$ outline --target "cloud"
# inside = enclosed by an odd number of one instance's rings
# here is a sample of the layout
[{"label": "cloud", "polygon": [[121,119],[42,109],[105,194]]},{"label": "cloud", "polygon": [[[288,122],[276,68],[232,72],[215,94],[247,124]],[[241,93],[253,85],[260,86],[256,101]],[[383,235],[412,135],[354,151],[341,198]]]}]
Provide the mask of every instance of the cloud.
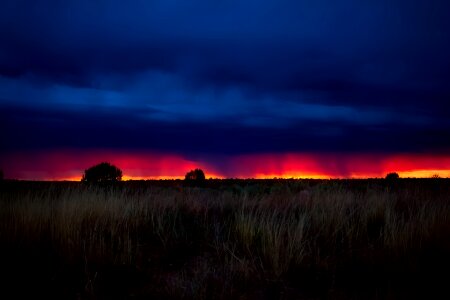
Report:
[{"label": "cloud", "polygon": [[227,123],[234,126],[252,126],[272,128],[285,128],[299,123],[312,122],[341,122],[345,124],[366,125],[382,124],[396,121],[407,124],[415,124],[428,121],[426,117],[412,117],[383,108],[369,108],[355,106],[328,104],[326,99],[316,104],[310,99],[327,98],[326,94],[308,92],[291,95],[268,94],[264,95],[247,93],[244,88],[237,86],[225,88],[213,87],[191,88],[184,79],[172,74],[157,72],[148,72],[134,76],[134,80],[124,79],[127,83],[118,88],[114,83],[121,80],[115,76],[111,79],[103,77],[94,88],[55,84],[40,85],[27,78],[13,79],[0,76],[0,105],[31,107],[36,109],[59,110],[75,113],[82,113],[89,110],[125,112],[145,121],[174,122],[197,122],[201,123],[214,122]]},{"label": "cloud", "polygon": [[4,150],[62,147],[94,148],[99,147],[174,150],[194,155],[201,153],[245,153],[259,151],[416,151],[449,149],[450,69],[449,3],[443,1],[339,1],[219,1],[132,1],[46,1],[38,3],[18,0],[0,3],[0,112]]},{"label": "cloud", "polygon": [[301,89],[323,86],[328,82],[345,81],[364,86],[403,86],[407,88],[428,88],[433,85],[443,88],[449,77],[447,53],[450,49],[448,28],[450,24],[445,12],[449,5],[441,1],[430,3],[411,1],[406,4],[389,1],[347,1],[336,3],[332,1],[301,2],[295,1],[236,1],[228,2],[192,1],[185,3],[170,1],[134,1],[126,4],[120,1],[49,1],[37,4],[26,1],[4,1],[0,24],[2,34],[0,64],[3,75],[22,75],[31,72],[56,80],[77,84],[89,85],[93,75],[114,72],[128,74],[153,69],[169,72],[176,72],[199,84],[209,81],[216,85],[239,83],[255,86],[259,89]]},{"label": "cloud", "polygon": [[138,109],[125,108],[118,110],[85,109],[78,112],[56,109],[23,108],[13,106],[3,107],[0,113],[1,153],[24,150],[77,149],[108,149],[171,152],[194,157],[209,155],[275,152],[395,152],[447,151],[450,147],[450,131],[448,126],[435,128],[434,124],[418,125],[396,123],[370,124],[363,125],[352,122],[314,120],[301,121],[285,126],[263,126],[259,124],[242,125],[242,117],[235,122],[221,118],[211,121],[200,121],[186,120],[172,121],[143,118],[139,117],[142,111]]}]

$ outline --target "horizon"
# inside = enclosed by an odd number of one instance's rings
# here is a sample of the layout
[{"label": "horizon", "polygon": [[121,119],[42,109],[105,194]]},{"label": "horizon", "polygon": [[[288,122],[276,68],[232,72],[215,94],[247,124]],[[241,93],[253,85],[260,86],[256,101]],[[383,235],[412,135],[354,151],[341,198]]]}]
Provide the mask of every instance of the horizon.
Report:
[{"label": "horizon", "polygon": [[[8,168],[3,170],[5,178],[23,180],[50,181],[80,181],[84,171],[94,165],[103,161],[111,163],[123,171],[122,180],[142,180],[183,179],[187,172],[196,168],[200,168],[204,171],[207,178],[222,179],[325,179],[350,179],[383,178],[389,173],[395,172],[402,178],[429,178],[436,175],[442,178],[450,178],[450,170],[441,167],[450,166],[450,158],[443,156],[412,155],[408,154],[390,156],[374,155],[358,155],[338,154],[330,155],[289,153],[281,155],[277,154],[244,155],[229,159],[224,163],[228,166],[227,173],[222,173],[214,168],[214,161],[218,158],[210,158],[210,161],[191,161],[176,155],[137,153],[132,154],[112,152],[81,152],[68,151],[55,153],[45,153],[23,156],[19,154],[9,157],[7,166],[12,170],[16,165],[17,160],[21,163],[15,172],[7,172]],[[100,156],[105,159],[96,159]],[[352,169],[351,166],[360,166]]]}]

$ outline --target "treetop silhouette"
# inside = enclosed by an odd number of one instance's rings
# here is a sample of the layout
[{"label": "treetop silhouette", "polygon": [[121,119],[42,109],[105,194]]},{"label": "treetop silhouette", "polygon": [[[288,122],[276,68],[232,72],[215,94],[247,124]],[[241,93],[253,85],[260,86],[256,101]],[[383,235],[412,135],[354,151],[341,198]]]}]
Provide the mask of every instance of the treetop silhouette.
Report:
[{"label": "treetop silhouette", "polygon": [[398,179],[400,178],[399,174],[395,172],[391,172],[393,173],[388,173],[385,178],[385,179],[389,180],[393,180]]},{"label": "treetop silhouette", "polygon": [[115,166],[107,162],[102,162],[85,170],[81,180],[82,182],[95,183],[100,183],[100,182],[104,183],[121,181],[122,177],[122,171]]},{"label": "treetop silhouette", "polygon": [[203,171],[203,170],[196,168],[198,169],[192,170],[186,173],[185,178],[186,181],[201,181],[205,180],[205,175]]}]

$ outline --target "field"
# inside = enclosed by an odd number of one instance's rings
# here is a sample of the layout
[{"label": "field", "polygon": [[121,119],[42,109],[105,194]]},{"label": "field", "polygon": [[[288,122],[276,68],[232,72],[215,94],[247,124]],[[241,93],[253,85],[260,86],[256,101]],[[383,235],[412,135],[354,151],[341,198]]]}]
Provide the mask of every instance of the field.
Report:
[{"label": "field", "polygon": [[89,185],[76,182],[32,182],[0,181],[0,267],[3,299],[42,296],[47,299],[322,299],[438,299],[449,298],[450,242],[450,179],[437,179],[358,180],[208,180],[200,186],[187,185],[182,181],[161,181],[121,182],[115,185]]}]

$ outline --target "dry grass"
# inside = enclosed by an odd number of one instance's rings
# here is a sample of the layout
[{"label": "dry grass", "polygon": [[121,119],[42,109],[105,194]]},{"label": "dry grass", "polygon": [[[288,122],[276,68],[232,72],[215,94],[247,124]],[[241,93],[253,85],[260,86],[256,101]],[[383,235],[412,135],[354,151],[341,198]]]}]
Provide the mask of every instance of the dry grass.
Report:
[{"label": "dry grass", "polygon": [[11,276],[10,287],[29,286],[48,297],[108,299],[135,296],[180,299],[226,299],[240,297],[244,299],[333,298],[388,298],[421,296],[431,289],[437,290],[443,278],[437,275],[439,270],[449,266],[450,216],[450,191],[448,181],[443,179],[390,182],[382,181],[240,181],[229,183],[214,182],[202,188],[180,186],[179,181],[159,187],[157,183],[125,184],[117,186],[103,187],[64,183],[35,183],[5,182],[1,184],[0,201],[0,242],[4,275]]}]

